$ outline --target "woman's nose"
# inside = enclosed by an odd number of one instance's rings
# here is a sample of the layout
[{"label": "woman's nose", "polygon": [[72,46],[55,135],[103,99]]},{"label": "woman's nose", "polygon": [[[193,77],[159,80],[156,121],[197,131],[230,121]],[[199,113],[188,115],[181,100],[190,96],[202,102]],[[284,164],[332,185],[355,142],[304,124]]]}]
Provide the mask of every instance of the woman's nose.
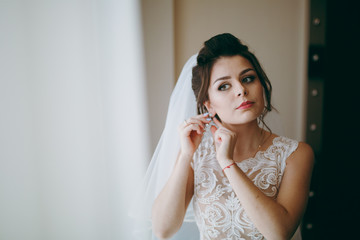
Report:
[{"label": "woman's nose", "polygon": [[248,94],[248,92],[246,88],[241,84],[239,84],[239,87],[237,89],[237,95],[239,96],[243,95],[244,96]]}]

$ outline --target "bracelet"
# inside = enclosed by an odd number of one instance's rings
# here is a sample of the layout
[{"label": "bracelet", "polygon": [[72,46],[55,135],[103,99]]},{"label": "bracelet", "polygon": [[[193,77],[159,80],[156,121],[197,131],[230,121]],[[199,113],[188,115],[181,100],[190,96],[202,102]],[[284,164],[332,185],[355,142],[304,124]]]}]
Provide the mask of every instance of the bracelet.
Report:
[{"label": "bracelet", "polygon": [[236,163],[234,161],[233,163],[223,168],[222,171],[224,172],[225,169],[229,168]]}]

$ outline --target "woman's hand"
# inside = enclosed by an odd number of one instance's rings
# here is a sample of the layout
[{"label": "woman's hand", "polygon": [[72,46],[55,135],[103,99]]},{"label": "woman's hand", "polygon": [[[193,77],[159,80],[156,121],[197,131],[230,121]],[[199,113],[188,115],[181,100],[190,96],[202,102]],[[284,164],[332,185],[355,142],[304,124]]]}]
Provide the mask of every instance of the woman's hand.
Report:
[{"label": "woman's hand", "polygon": [[211,120],[211,118],[209,118],[207,113],[204,114],[195,116],[190,118],[186,120],[179,126],[179,130],[181,146],[181,154],[187,155],[192,157],[194,153],[198,147],[201,141],[203,133],[204,133],[205,129],[205,125],[209,123]]},{"label": "woman's hand", "polygon": [[234,150],[237,139],[237,134],[224,127],[220,121],[214,117],[214,119],[213,117],[214,123],[219,127],[215,127],[213,124],[211,127],[211,131],[213,135],[215,144],[217,161],[218,160],[221,167],[224,167],[228,165],[229,161],[234,161]]}]

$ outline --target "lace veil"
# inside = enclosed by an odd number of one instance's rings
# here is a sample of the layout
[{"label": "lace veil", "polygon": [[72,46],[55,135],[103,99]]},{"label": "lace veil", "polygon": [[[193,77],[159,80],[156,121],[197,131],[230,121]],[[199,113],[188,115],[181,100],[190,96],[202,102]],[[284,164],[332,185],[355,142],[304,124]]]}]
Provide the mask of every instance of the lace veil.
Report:
[{"label": "lace veil", "polygon": [[[185,120],[197,114],[197,106],[195,97],[192,88],[192,69],[197,63],[197,53],[189,58],[183,68],[170,99],[165,126],[145,176],[144,183],[137,195],[130,210],[130,216],[136,220],[134,224],[134,239],[150,239],[158,239],[152,234],[151,227],[151,210],[153,202],[169,178],[173,168],[178,153],[180,149],[180,141],[178,133],[178,126]],[[200,239],[198,230],[195,221],[192,201],[188,207],[184,222],[181,228],[171,239],[176,240],[184,239],[191,240],[196,240]],[[280,135],[283,131],[279,115],[273,111],[267,114],[265,119],[267,124],[273,132]]]}]

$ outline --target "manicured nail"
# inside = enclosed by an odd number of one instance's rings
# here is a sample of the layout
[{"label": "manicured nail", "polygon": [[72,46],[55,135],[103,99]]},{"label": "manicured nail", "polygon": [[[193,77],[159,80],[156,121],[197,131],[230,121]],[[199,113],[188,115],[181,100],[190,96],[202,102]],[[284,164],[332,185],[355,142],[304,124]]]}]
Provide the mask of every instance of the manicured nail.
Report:
[{"label": "manicured nail", "polygon": [[211,121],[213,119],[211,118],[206,118],[207,121]]},{"label": "manicured nail", "polygon": [[207,112],[202,115],[204,116],[208,116],[209,114],[209,112]]}]

